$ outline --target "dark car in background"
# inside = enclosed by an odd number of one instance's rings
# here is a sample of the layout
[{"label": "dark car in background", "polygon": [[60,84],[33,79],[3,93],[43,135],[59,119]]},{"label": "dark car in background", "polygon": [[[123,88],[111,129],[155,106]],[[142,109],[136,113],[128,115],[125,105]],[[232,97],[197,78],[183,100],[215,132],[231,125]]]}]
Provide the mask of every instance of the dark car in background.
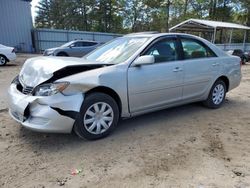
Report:
[{"label": "dark car in background", "polygon": [[79,40],[75,40],[64,44],[62,46],[54,48],[46,49],[43,54],[45,56],[63,56],[78,57],[82,57],[88,53],[92,51],[104,43],[95,41]]},{"label": "dark car in background", "polygon": [[245,52],[244,54],[243,50],[239,49],[236,49],[228,51],[229,54],[240,57],[241,59],[242,64],[247,64],[245,63],[249,61],[249,57]]},{"label": "dark car in background", "polygon": [[250,61],[250,51],[248,51],[244,53],[246,57],[248,62]]}]

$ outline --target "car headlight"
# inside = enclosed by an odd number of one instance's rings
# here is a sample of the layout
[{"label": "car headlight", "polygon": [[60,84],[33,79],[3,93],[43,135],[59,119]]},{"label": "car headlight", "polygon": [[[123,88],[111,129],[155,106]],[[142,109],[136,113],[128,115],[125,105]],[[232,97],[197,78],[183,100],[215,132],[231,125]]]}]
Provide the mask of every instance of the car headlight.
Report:
[{"label": "car headlight", "polygon": [[55,83],[45,84],[38,86],[35,90],[35,96],[49,96],[59,93],[57,92],[61,92],[67,88],[69,84],[69,82],[59,82]]},{"label": "car headlight", "polygon": [[45,56],[48,56],[53,55],[54,51],[55,50],[46,50],[44,53]]},{"label": "car headlight", "polygon": [[19,75],[18,75],[12,80],[11,84],[16,84],[16,85],[20,83],[19,79]]}]

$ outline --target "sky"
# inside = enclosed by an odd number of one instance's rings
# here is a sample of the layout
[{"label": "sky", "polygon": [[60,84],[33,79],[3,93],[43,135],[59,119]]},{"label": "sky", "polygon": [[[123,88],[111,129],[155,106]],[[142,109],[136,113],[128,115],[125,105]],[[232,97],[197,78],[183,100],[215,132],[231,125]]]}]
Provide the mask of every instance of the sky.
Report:
[{"label": "sky", "polygon": [[36,10],[35,6],[37,6],[39,1],[41,0],[32,0],[31,5],[32,16],[33,22],[34,24],[34,19],[36,15]]}]

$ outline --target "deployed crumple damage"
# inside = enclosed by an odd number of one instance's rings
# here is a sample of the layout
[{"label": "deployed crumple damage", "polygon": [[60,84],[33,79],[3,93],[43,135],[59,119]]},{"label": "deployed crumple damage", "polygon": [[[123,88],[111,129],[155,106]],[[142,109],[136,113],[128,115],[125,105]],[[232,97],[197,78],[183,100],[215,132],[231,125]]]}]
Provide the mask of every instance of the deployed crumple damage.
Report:
[{"label": "deployed crumple damage", "polygon": [[[80,109],[84,99],[84,94],[81,89],[73,90],[68,90],[68,87],[65,92],[45,97],[39,96],[26,95],[16,89],[16,85],[13,83],[9,89],[10,112],[11,116],[26,127],[38,131],[43,131],[45,127],[50,132],[58,132],[67,133],[71,132],[74,123],[80,111]],[[44,83],[52,83],[66,77],[66,78],[75,74],[83,74],[89,72],[96,71],[100,72],[101,69],[109,66],[105,64],[86,61],[85,59],[75,58],[42,57],[34,58],[27,60],[22,69],[19,78],[21,85],[35,88],[37,86]],[[88,82],[84,87],[92,88],[97,86],[95,81],[92,83]],[[72,82],[69,78],[66,82]],[[69,88],[72,87],[70,83]],[[19,117],[25,117],[24,119]]]},{"label": "deployed crumple damage", "polygon": [[37,58],[32,58],[27,60],[23,66],[19,75],[20,82],[25,86],[34,87],[42,83],[47,82],[52,82],[58,79],[74,74],[85,71],[102,67],[107,65],[101,63],[93,62],[88,61],[82,58],[57,57],[35,57]]},{"label": "deployed crumple damage", "polygon": [[77,73],[77,74],[72,75],[59,79],[58,82],[62,82],[69,81],[70,85],[62,92],[66,95],[79,92],[84,93],[88,92],[92,89],[103,87],[109,89],[113,91],[119,96],[121,104],[121,116],[125,118],[130,116],[130,114],[128,104],[128,97],[126,92],[124,92],[124,87],[127,83],[126,77],[127,71],[126,73],[127,68],[125,68],[129,65],[125,64],[117,64],[112,66],[108,66],[98,69],[94,69],[89,71]]},{"label": "deployed crumple damage", "polygon": [[[31,129],[35,131],[43,131],[45,127],[49,132],[53,132],[70,133],[72,129],[73,125],[78,114],[82,103],[85,96],[81,93],[76,93],[70,96],[65,97],[63,94],[59,93],[58,94],[46,97],[35,96],[25,95],[21,93],[15,88],[15,84],[11,84],[8,92],[12,94],[8,94],[9,100],[9,111],[11,116],[17,121],[23,124],[27,128]],[[19,118],[24,117],[26,118]]]}]

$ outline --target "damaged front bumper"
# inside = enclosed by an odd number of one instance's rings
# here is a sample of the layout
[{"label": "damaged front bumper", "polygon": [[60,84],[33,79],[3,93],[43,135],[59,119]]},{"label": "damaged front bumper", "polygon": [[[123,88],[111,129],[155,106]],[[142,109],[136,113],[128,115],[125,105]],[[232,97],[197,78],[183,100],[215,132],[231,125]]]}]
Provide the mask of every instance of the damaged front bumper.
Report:
[{"label": "damaged front bumper", "polygon": [[84,94],[80,93],[68,96],[61,93],[56,94],[51,96],[34,96],[26,95],[21,92],[17,89],[16,84],[11,84],[11,85],[8,91],[9,112],[12,118],[14,119],[25,127],[32,130],[40,132],[55,133],[70,133],[72,130],[76,117],[77,117],[84,99]]}]

